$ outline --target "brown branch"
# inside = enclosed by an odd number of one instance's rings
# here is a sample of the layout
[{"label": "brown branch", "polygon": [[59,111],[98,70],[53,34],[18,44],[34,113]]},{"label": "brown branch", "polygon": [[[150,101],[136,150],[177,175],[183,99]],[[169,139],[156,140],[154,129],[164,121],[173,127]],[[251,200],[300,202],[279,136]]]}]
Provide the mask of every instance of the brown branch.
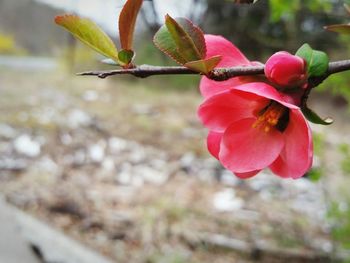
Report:
[{"label": "brown branch", "polygon": [[[189,69],[185,67],[177,66],[166,67],[160,66],[142,65],[134,68],[128,69],[121,69],[106,71],[93,71],[78,73],[78,75],[83,76],[96,76],[100,78],[105,78],[110,76],[119,75],[132,75],[136,77],[143,78],[156,75],[188,75],[201,74],[197,72]],[[221,81],[227,80],[231,78],[239,76],[258,75],[264,73],[264,65],[259,66],[246,66],[226,68],[222,68],[214,69],[208,76],[209,78],[214,80]],[[350,70],[350,60],[343,60],[329,63],[329,68],[326,74],[322,76],[315,78],[315,83],[320,82],[319,84],[329,76],[332,74]]]},{"label": "brown branch", "polygon": [[105,78],[110,76],[119,75],[132,75],[136,77],[143,78],[156,75],[175,75],[194,74],[198,74],[200,73],[187,69],[189,68],[178,66],[168,67],[156,66],[146,65],[142,65],[134,68],[128,69],[119,69],[107,71],[92,71],[80,73],[78,73],[78,75],[83,76],[96,76],[100,78]]}]

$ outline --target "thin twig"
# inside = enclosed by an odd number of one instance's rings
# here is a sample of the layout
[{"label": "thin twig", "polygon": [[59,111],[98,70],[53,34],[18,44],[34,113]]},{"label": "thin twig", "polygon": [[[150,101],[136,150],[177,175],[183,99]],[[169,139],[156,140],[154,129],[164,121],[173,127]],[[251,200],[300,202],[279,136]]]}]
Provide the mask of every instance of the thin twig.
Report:
[{"label": "thin twig", "polygon": [[[116,75],[132,75],[136,77],[143,78],[156,75],[170,75],[201,74],[197,72],[189,69],[185,67],[177,66],[172,66],[168,67],[147,65],[142,65],[134,68],[128,69],[121,69],[105,71],[90,71],[86,72],[78,73],[78,75],[83,76],[96,76],[100,78],[104,78]],[[219,81],[224,81],[237,76],[258,75],[264,73],[264,64],[259,66],[245,66],[226,68],[221,68],[215,69],[207,76],[211,79]],[[350,70],[350,60],[343,60],[329,63],[329,68],[327,72],[324,76],[317,77],[316,80],[322,81],[326,79],[329,75],[341,72]]]},{"label": "thin twig", "polygon": [[79,73],[76,75],[83,76],[96,76],[100,78],[104,78],[116,75],[132,75],[136,77],[143,78],[156,75],[173,75],[194,74],[198,74],[200,73],[187,69],[189,68],[179,66],[169,67],[156,66],[146,65],[142,65],[134,68],[128,69],[119,69],[107,71],[92,71]]}]

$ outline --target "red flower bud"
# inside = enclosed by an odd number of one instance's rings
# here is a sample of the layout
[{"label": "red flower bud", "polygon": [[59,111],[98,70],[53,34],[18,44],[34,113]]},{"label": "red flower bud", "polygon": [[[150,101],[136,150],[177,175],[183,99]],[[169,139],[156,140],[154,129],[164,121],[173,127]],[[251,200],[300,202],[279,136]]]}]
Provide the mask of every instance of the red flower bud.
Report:
[{"label": "red flower bud", "polygon": [[276,53],[270,57],[267,61],[265,65],[265,74],[268,79],[273,83],[283,87],[295,87],[303,85],[307,80],[307,68],[305,60],[300,57],[292,55],[287,52],[282,51]]}]

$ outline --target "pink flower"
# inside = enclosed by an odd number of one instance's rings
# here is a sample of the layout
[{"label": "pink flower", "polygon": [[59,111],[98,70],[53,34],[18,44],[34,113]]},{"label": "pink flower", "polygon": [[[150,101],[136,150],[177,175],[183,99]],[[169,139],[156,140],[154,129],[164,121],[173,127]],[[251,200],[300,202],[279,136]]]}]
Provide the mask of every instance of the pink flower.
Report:
[{"label": "pink flower", "polygon": [[265,65],[265,74],[269,81],[282,87],[297,87],[303,85],[307,80],[307,69],[305,60],[300,57],[292,55],[287,52],[282,51],[276,53],[270,57],[267,61]]},{"label": "pink flower", "polygon": [[[223,67],[244,66],[248,66],[260,64],[257,62],[250,62],[241,52],[241,51],[230,42],[224,38],[220,36],[210,35],[205,35],[205,39],[207,48],[207,53],[206,57],[209,58],[213,56],[220,55],[222,56],[222,60],[220,62],[217,66],[217,68]],[[200,86],[200,90],[203,97],[208,97],[225,90],[241,84],[249,82],[256,81],[257,77],[240,77],[232,78],[226,81],[217,81],[211,80],[204,76],[201,80]]]},{"label": "pink flower", "polygon": [[[276,174],[285,178],[298,178],[304,175],[310,168],[312,164],[313,150],[311,131],[299,107],[295,105],[300,102],[299,94],[293,96],[279,93],[268,81],[264,76],[255,76],[251,77],[238,77],[225,81],[219,82],[203,77],[200,84],[200,90],[205,99],[198,111],[199,118],[209,130],[207,143],[210,153],[215,157],[227,168],[243,179],[254,176],[267,166]],[[207,57],[222,55],[223,59],[217,67],[249,66],[257,63],[251,62],[231,43],[221,36],[206,35]],[[286,66],[280,58],[286,54],[275,55],[278,63],[276,65],[272,63],[267,75],[274,78],[269,79],[280,82],[274,84],[290,84],[296,79],[301,81],[305,68],[304,61],[289,54],[285,62],[290,63]]]},{"label": "pink flower", "polygon": [[274,87],[262,82],[255,82],[232,87],[207,98],[199,108],[198,113],[199,117],[205,126],[210,129],[207,142],[210,153],[214,156],[228,169],[235,173],[238,177],[248,178],[253,176],[268,166],[275,174],[285,178],[298,178],[304,175],[310,168],[312,164],[313,148],[311,131],[299,107],[289,103]]}]

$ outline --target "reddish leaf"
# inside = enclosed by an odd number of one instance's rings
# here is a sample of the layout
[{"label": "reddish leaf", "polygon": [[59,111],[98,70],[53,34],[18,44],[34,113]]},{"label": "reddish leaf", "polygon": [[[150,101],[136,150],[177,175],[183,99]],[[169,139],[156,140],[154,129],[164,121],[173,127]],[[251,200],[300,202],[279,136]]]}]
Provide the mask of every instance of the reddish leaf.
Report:
[{"label": "reddish leaf", "polygon": [[112,59],[118,63],[118,52],[113,42],[105,32],[92,21],[86,18],[82,18],[75,15],[64,15],[62,16],[57,16],[55,19],[55,23],[65,28],[66,29],[77,38],[90,47],[101,54]]},{"label": "reddish leaf", "polygon": [[335,25],[325,26],[325,29],[329,31],[336,32],[342,34],[350,34],[350,24],[339,24]]},{"label": "reddish leaf", "polygon": [[127,0],[127,1],[122,10],[119,19],[119,30],[121,45],[122,49],[127,50],[132,50],[133,40],[134,31],[136,22],[137,16],[141,7],[143,0]]},{"label": "reddish leaf", "polygon": [[344,4],[344,6],[348,14],[350,14],[350,6],[348,4]]}]

